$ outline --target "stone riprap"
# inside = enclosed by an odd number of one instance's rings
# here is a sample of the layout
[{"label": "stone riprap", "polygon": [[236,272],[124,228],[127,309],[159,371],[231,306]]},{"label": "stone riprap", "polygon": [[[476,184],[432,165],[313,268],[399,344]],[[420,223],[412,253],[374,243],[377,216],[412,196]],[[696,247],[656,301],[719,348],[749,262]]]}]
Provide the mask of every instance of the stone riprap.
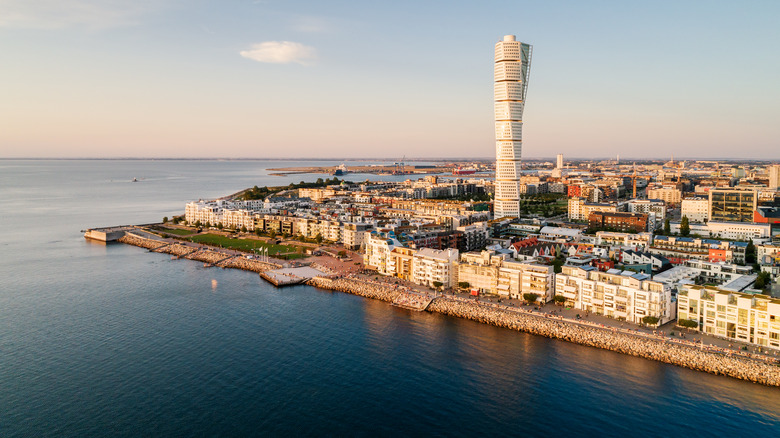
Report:
[{"label": "stone riprap", "polygon": [[[632,334],[622,329],[602,327],[595,323],[578,322],[519,309],[512,309],[492,303],[479,302],[455,297],[442,296],[434,299],[427,309],[429,311],[471,320],[496,326],[562,340],[582,345],[595,347],[676,365],[713,374],[727,376],[770,386],[780,386],[780,367],[775,363],[743,356],[701,349],[695,346],[682,344],[666,339],[648,335]],[[392,302],[401,292],[388,285],[368,283],[363,280],[340,278],[335,280],[315,278],[308,283],[319,288],[335,290],[385,301]]]}]

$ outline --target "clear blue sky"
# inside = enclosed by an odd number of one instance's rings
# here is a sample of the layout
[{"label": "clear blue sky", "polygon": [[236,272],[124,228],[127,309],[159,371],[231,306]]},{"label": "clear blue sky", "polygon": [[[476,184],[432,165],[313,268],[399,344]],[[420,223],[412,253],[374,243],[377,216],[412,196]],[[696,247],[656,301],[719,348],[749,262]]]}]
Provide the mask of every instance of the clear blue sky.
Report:
[{"label": "clear blue sky", "polygon": [[734,157],[780,159],[780,1],[395,1],[65,0],[0,0],[0,157],[494,157],[492,93],[493,45],[507,33],[535,46],[524,120],[524,157],[549,157],[561,152],[568,157]]}]

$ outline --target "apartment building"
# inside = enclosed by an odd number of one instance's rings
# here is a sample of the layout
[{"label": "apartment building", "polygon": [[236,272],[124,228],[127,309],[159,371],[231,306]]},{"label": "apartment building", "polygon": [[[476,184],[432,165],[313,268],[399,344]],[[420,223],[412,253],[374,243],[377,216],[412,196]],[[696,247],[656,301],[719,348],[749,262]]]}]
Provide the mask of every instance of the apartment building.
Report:
[{"label": "apartment building", "polygon": [[681,203],[682,197],[682,193],[680,189],[672,187],[648,187],[646,193],[648,199],[656,199],[664,201],[668,205],[677,205]]},{"label": "apartment building", "polygon": [[706,222],[709,218],[709,199],[696,197],[698,198],[687,198],[682,200],[681,205],[681,216],[684,216],[688,218],[689,222],[700,223]]},{"label": "apartment building", "polygon": [[578,267],[564,265],[561,273],[555,275],[555,294],[565,296],[567,305],[578,309],[628,321],[634,323],[641,323],[644,317],[651,316],[658,318],[660,325],[674,319],[676,315],[676,307],[672,301],[671,287],[651,279],[648,275],[614,269],[604,272],[589,266]]},{"label": "apartment building", "polygon": [[678,315],[680,320],[686,319],[696,321],[698,331],[736,341],[751,343],[759,346],[780,349],[780,300],[763,295],[755,295],[725,290],[717,287],[708,286],[684,285],[678,295]]},{"label": "apartment building", "polygon": [[514,261],[507,254],[494,251],[482,251],[461,254],[457,267],[458,282],[468,283],[471,290],[489,294],[495,294],[515,298],[521,298],[524,293],[535,293],[539,298],[539,302],[545,303],[552,300],[554,277],[553,267],[538,264]]},{"label": "apartment building", "polygon": [[455,268],[459,253],[457,249],[447,248],[449,249],[438,250],[430,248],[421,248],[413,255],[412,272],[412,281],[417,284],[429,286],[434,286],[436,282],[441,283],[443,288],[450,288],[455,284],[456,280],[456,268]]},{"label": "apartment building", "polygon": [[732,187],[734,188],[716,188],[709,191],[709,221],[732,222],[752,222],[754,211],[756,210],[758,198],[756,189],[750,188]]}]

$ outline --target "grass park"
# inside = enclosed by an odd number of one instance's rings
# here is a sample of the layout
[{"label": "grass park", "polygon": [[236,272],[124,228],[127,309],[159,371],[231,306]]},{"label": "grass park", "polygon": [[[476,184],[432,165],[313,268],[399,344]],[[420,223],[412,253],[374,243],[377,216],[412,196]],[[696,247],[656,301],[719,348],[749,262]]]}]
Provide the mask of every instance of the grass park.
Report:
[{"label": "grass park", "polygon": [[223,235],[206,233],[190,237],[187,239],[194,242],[252,253],[257,249],[267,249],[269,256],[286,259],[296,259],[304,257],[301,247],[290,245],[279,245],[265,242],[260,240],[249,238],[242,239],[224,236]]}]

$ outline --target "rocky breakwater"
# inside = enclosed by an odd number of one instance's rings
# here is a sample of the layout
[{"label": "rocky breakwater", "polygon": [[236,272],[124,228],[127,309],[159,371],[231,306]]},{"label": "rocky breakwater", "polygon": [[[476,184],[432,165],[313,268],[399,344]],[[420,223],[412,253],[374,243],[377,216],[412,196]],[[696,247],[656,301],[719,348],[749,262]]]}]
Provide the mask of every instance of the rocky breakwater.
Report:
[{"label": "rocky breakwater", "polygon": [[135,235],[130,234],[126,234],[117,240],[119,242],[148,249],[154,249],[161,246],[165,244],[164,242],[156,240],[139,237]]},{"label": "rocky breakwater", "polygon": [[324,289],[334,290],[370,298],[392,303],[398,296],[400,292],[390,285],[372,282],[368,280],[360,280],[348,278],[341,278],[333,279],[316,277],[309,280],[306,284]]},{"label": "rocky breakwater", "polygon": [[577,322],[521,310],[509,309],[493,304],[444,297],[435,299],[428,307],[429,311],[468,319],[496,326],[609,350],[719,375],[723,375],[771,386],[780,386],[780,368],[775,364],[764,361],[699,349],[693,346],[683,345],[665,339],[626,333],[617,329],[600,327],[596,324],[581,324]]},{"label": "rocky breakwater", "polygon": [[220,264],[221,267],[239,269],[260,273],[268,270],[280,268],[281,266],[277,264],[263,262],[253,259],[248,259],[244,257],[234,257]]},{"label": "rocky breakwater", "polygon": [[118,240],[119,242],[152,250],[160,248],[159,252],[189,259],[203,262],[207,264],[213,264],[222,261],[219,265],[221,267],[245,270],[255,272],[262,272],[271,269],[280,268],[278,264],[262,262],[258,260],[248,259],[242,256],[238,256],[226,259],[230,254],[207,248],[201,247],[195,247],[178,243],[169,244],[165,241],[140,237],[132,234],[127,234]]}]

